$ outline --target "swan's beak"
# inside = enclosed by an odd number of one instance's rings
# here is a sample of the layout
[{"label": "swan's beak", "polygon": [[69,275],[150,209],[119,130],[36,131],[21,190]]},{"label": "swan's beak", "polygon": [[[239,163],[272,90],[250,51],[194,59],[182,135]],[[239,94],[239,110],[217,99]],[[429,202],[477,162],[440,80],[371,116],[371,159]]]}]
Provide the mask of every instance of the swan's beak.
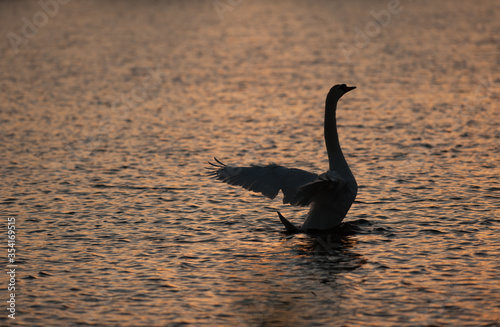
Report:
[{"label": "swan's beak", "polygon": [[346,86],[344,89],[345,93],[346,93],[356,88],[355,86],[350,87]]}]

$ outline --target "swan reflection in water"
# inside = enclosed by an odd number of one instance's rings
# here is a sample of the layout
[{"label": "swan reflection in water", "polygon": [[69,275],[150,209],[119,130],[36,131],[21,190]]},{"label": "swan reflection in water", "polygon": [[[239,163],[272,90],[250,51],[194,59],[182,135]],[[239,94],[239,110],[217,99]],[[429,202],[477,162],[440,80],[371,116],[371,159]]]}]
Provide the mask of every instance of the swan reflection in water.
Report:
[{"label": "swan reflection in water", "polygon": [[371,230],[370,223],[366,220],[361,219],[354,221],[345,223],[340,226],[334,231],[326,233],[324,232],[310,233],[306,236],[295,235],[288,235],[284,236],[284,242],[293,241],[294,243],[292,251],[296,252],[299,257],[308,258],[312,258],[317,264],[315,268],[328,271],[329,275],[354,270],[362,266],[366,261],[361,254],[356,253],[353,250],[357,243],[355,235],[359,233],[367,233]]},{"label": "swan reflection in water", "polygon": [[284,196],[283,203],[298,206],[311,206],[305,221],[301,227],[297,228],[278,212],[279,217],[289,233],[312,232],[333,230],[339,226],[349,210],[357,195],[358,186],[341,149],[338,136],[336,120],[337,103],[342,96],[355,88],[342,84],[333,86],[328,93],[325,104],[324,135],[329,161],[329,170],[320,175],[299,169],[293,168],[287,168],[273,163],[266,165],[252,165],[247,167],[229,166],[214,158],[216,163],[208,162],[212,165],[210,175],[228,184],[241,186],[249,190],[260,193],[267,197],[274,199],[281,189]]},{"label": "swan reflection in water", "polygon": [[[241,295],[231,305],[231,310],[237,313],[239,324],[254,326],[278,326],[309,325],[308,315],[302,315],[303,312],[314,312],[313,308],[306,309],[307,305],[316,306],[317,301],[339,301],[352,288],[354,281],[345,278],[345,274],[363,266],[367,261],[362,255],[354,251],[357,241],[353,235],[370,232],[371,224],[363,219],[345,223],[333,233],[316,233],[283,235],[280,247],[290,254],[285,257],[288,262],[286,266],[280,263],[281,257],[275,255],[275,265],[271,265],[269,269],[260,269],[255,279],[246,282],[240,291]],[[293,266],[293,276],[301,276],[300,279],[294,278],[287,278]],[[302,279],[307,279],[309,287],[305,288]],[[328,314],[337,314],[334,311]]]}]

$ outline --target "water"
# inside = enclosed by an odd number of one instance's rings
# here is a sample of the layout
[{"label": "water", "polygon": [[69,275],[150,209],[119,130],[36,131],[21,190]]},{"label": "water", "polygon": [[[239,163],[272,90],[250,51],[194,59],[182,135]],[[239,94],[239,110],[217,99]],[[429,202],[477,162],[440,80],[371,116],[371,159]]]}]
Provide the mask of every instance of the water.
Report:
[{"label": "water", "polygon": [[[388,17],[390,1],[331,2],[265,1],[232,2],[220,18],[212,2],[85,2],[66,3],[14,51],[7,36],[1,44],[1,154],[2,254],[6,258],[7,217],[16,217],[16,321],[2,308],[1,325],[38,326],[496,326],[500,325],[499,122],[499,2],[458,1],[401,1]],[[340,101],[338,113],[340,141],[360,187],[357,199],[345,220],[344,233],[328,236],[284,235],[275,209],[300,226],[306,212],[206,178],[204,168],[213,155],[234,165],[272,162],[322,173],[328,166],[322,135],[323,103],[329,88],[338,82],[358,86]],[[0,31],[23,36],[23,16],[30,20],[42,8],[35,2],[0,2]],[[0,275],[2,301],[8,300],[8,274]]]}]

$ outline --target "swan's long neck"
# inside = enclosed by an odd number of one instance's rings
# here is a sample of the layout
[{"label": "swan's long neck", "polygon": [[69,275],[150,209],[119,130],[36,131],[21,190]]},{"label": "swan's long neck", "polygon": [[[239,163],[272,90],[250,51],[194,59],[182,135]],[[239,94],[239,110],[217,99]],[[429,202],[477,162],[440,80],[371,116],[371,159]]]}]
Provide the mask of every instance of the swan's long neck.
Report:
[{"label": "swan's long neck", "polygon": [[327,99],[325,109],[324,132],[325,141],[329,159],[329,169],[338,173],[344,177],[350,177],[354,178],[352,173],[346,160],[343,154],[339,141],[337,129],[336,117],[336,113],[337,103],[339,99]]}]

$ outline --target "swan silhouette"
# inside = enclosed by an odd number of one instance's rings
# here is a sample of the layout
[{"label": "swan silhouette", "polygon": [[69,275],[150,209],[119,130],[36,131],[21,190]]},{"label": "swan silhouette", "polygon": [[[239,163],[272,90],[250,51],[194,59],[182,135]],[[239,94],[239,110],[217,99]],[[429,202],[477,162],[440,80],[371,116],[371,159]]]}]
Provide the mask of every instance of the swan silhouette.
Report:
[{"label": "swan silhouette", "polygon": [[278,212],[279,217],[288,232],[294,233],[301,232],[309,232],[327,231],[339,226],[349,210],[356,197],[358,186],[340,146],[337,129],[336,118],[337,104],[342,95],[356,88],[342,84],[333,86],[326,97],[324,127],[324,135],[329,161],[329,170],[321,175],[294,168],[287,168],[273,163],[266,165],[253,165],[246,167],[227,166],[215,157],[215,163],[209,162],[211,170],[209,174],[215,178],[228,184],[241,186],[245,189],[260,193],[269,198],[274,199],[281,189],[284,196],[283,203],[298,206],[311,206],[305,221],[301,227],[297,228]]}]

